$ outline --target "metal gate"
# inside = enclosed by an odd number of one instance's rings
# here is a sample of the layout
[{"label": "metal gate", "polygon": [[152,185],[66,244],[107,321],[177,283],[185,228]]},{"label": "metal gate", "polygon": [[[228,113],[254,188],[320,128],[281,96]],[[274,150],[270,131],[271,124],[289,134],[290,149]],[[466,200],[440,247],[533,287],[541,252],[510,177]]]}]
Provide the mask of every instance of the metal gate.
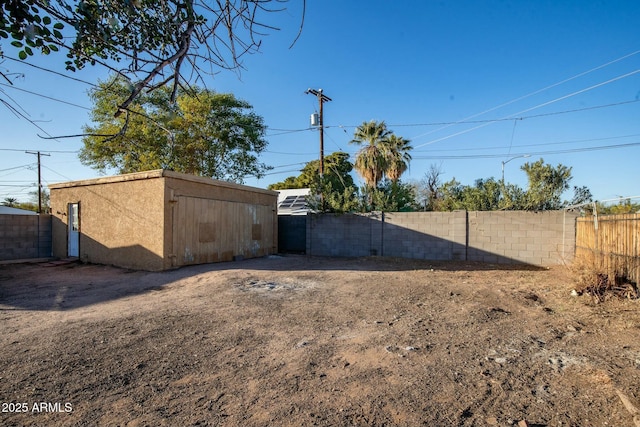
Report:
[{"label": "metal gate", "polygon": [[307,215],[278,215],[278,242],[279,252],[286,253],[306,253],[306,227]]}]

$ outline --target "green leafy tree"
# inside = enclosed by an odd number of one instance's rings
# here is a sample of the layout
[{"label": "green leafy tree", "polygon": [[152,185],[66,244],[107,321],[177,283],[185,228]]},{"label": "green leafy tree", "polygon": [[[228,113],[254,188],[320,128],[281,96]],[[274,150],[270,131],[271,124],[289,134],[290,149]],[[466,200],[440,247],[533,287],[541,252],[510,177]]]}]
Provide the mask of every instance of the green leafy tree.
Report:
[{"label": "green leafy tree", "polygon": [[585,186],[577,187],[579,186],[573,186],[574,194],[573,198],[567,204],[570,206],[580,205],[592,202],[593,198],[591,193],[589,189]]},{"label": "green leafy tree", "polygon": [[473,186],[466,186],[454,179],[437,188],[442,197],[437,206],[437,210],[448,210],[465,209],[471,211],[502,210],[540,210],[561,209],[569,204],[576,204],[591,200],[591,193],[587,187],[574,187],[574,196],[571,202],[562,201],[562,193],[568,189],[571,178],[571,168],[560,164],[555,167],[545,164],[542,159],[532,164],[526,163],[522,168],[528,175],[528,187],[526,191],[514,184],[506,184],[493,178],[476,180]]},{"label": "green leafy tree", "polygon": [[365,185],[361,188],[360,205],[360,211],[365,212],[377,211],[392,212],[404,212],[416,210],[420,208],[416,202],[416,194],[414,186],[400,181],[392,181],[385,178],[377,187],[373,188]]},{"label": "green leafy tree", "polygon": [[295,176],[289,176],[283,181],[271,184],[269,184],[267,188],[271,190],[296,189],[307,188],[307,187],[301,184]]},{"label": "green leafy tree", "polygon": [[599,214],[619,214],[640,213],[640,203],[634,203],[628,198],[619,201],[619,202],[613,205],[607,206],[601,203],[597,203],[596,209]]},{"label": "green leafy tree", "polygon": [[357,189],[350,174],[353,168],[347,153],[341,152],[334,152],[324,158],[324,175],[320,178],[319,169],[319,160],[310,161],[304,167],[298,177],[288,177],[283,181],[269,185],[268,188],[273,190],[297,188],[310,188],[312,196],[308,198],[308,203],[312,210],[323,212],[350,212],[358,210],[358,204],[356,195]]},{"label": "green leafy tree", "polygon": [[[11,40],[11,47],[18,49],[18,57],[23,60],[29,56],[34,55],[34,51],[38,51],[45,55],[59,50],[59,46],[63,45],[63,35],[61,31],[64,26],[61,22],[54,22],[49,14],[42,10],[41,2],[30,0],[14,1],[2,0],[0,4],[0,39]],[[4,55],[4,50],[0,43],[0,57]]]},{"label": "green leafy tree", "polygon": [[307,198],[307,203],[312,210],[317,212],[334,213],[342,213],[355,212],[360,210],[360,203],[357,194],[357,188],[354,186],[342,187],[334,188],[332,182],[327,180],[320,180],[315,182],[311,186],[311,194]]},{"label": "green leafy tree", "polygon": [[[349,160],[349,154],[342,152],[336,152],[324,157],[324,179],[325,183],[330,183],[332,188],[338,191],[344,190],[342,189],[356,187],[350,174],[354,167]],[[303,188],[309,188],[313,185],[319,183],[320,178],[319,171],[319,160],[314,160],[307,163],[303,168],[300,175],[296,177],[287,177],[284,181],[271,184],[267,187],[272,190]]]},{"label": "green leafy tree", "polygon": [[0,4],[0,40],[10,40],[11,47],[17,49],[19,58],[25,59],[36,51],[47,54],[61,49],[67,53],[66,67],[72,71],[88,65],[101,64],[130,79],[132,83],[128,96],[120,101],[114,111],[119,112],[126,108],[146,89],[153,89],[171,83],[170,97],[172,101],[176,99],[180,85],[192,78],[202,78],[202,74],[212,73],[220,69],[234,69],[240,67],[242,56],[257,51],[266,30],[273,29],[266,17],[270,13],[283,11],[282,0],[234,0],[218,1],[196,0],[126,0],[122,1],[102,0],[2,0]]},{"label": "green leafy tree", "polygon": [[167,86],[140,96],[123,117],[115,117],[110,113],[112,108],[128,95],[129,88],[126,80],[117,78],[109,83],[102,83],[89,94],[94,104],[91,115],[94,126],[86,126],[84,130],[87,134],[83,139],[84,146],[80,153],[81,162],[102,171],[112,168],[124,173],[161,168],[224,180],[243,182],[245,176],[263,176],[268,167],[258,161],[258,155],[268,146],[264,137],[265,126],[261,117],[254,113],[250,104],[237,99],[231,94],[221,94],[195,87],[191,88],[191,95],[179,90],[175,105],[170,103],[171,91]]},{"label": "green leafy tree", "polygon": [[555,167],[544,163],[543,158],[533,163],[526,163],[520,168],[527,174],[528,180],[528,188],[526,194],[526,210],[551,210],[560,209],[565,205],[562,201],[562,195],[569,187],[569,183],[572,179],[571,172],[572,168],[559,164]]},{"label": "green leafy tree", "polygon": [[[349,154],[342,152],[334,152],[324,158],[324,174],[322,178],[325,184],[330,184],[334,190],[341,191],[347,188],[356,188],[352,177],[350,174],[353,169],[353,165],[349,160]],[[298,178],[298,182],[304,187],[300,188],[310,187],[315,183],[319,182],[320,178],[319,171],[319,160],[314,160],[307,163],[303,169],[301,174]]]},{"label": "green leafy tree", "polygon": [[500,208],[501,184],[493,178],[488,179],[477,179],[474,186],[466,187],[463,192],[464,208],[470,211],[485,211],[496,210]]},{"label": "green leafy tree", "polygon": [[485,179],[478,179],[473,186],[464,186],[454,179],[444,184],[442,188],[442,200],[440,205],[442,210],[457,210],[462,209],[472,211],[487,211],[500,209],[502,184],[493,178]]},{"label": "green leafy tree", "polygon": [[526,210],[526,191],[520,187],[514,184],[506,184],[501,181],[501,185],[502,197],[499,203],[499,209],[504,210]]},{"label": "green leafy tree", "polygon": [[439,191],[441,194],[441,200],[437,207],[441,211],[450,211],[463,209],[462,194],[464,187],[461,183],[454,178],[447,182],[446,182],[440,187]]}]

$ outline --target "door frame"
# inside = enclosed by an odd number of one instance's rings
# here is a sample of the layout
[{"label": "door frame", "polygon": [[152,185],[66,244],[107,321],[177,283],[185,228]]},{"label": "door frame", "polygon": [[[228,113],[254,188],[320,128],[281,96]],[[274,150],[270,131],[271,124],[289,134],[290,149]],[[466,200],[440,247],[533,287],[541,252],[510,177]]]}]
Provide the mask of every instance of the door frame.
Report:
[{"label": "door frame", "polygon": [[[68,222],[67,227],[67,257],[79,257],[80,249],[80,202],[72,202],[67,205]],[[74,210],[74,205],[75,207],[75,213]]]}]

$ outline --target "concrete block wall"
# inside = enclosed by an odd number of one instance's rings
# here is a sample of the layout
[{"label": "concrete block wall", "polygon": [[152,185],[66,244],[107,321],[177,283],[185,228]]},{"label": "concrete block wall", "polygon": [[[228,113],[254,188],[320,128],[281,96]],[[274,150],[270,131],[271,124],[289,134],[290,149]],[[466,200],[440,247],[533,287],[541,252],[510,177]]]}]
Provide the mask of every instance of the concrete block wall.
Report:
[{"label": "concrete block wall", "polygon": [[465,258],[466,232],[466,211],[456,212],[426,212],[404,213],[385,213],[383,227],[383,255],[399,257],[438,260],[461,260]]},{"label": "concrete block wall", "polygon": [[572,260],[575,249],[575,214],[560,211],[542,212],[476,212],[457,211],[447,212],[382,213],[337,215],[333,214],[311,215],[307,223],[307,254],[322,256],[363,256],[376,255],[433,260],[464,260],[494,263],[524,263],[536,265],[552,265]]},{"label": "concrete block wall", "polygon": [[535,265],[552,265],[573,259],[575,251],[575,230],[576,214],[558,211],[531,212],[523,211],[468,212],[468,241],[467,260],[497,263],[525,263]]},{"label": "concrete block wall", "polygon": [[52,252],[51,245],[52,240],[51,225],[51,215],[0,215],[0,261],[47,257],[50,257]]},{"label": "concrete block wall", "polygon": [[338,215],[334,214],[316,215],[310,215],[307,220],[307,242],[306,253],[315,255],[328,256],[356,257],[360,256],[381,255],[382,251],[381,233],[382,219],[380,213],[372,213],[368,214],[354,214]]}]

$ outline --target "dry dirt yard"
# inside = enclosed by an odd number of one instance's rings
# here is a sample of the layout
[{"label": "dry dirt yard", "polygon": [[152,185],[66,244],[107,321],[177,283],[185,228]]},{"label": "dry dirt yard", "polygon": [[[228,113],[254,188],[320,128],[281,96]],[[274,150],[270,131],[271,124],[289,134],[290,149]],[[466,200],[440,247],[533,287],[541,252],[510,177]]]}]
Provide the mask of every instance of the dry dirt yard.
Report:
[{"label": "dry dirt yard", "polygon": [[572,297],[570,274],[564,267],[541,269],[462,263],[435,263],[378,258],[340,259],[287,256],[190,267],[158,274],[74,263],[65,265],[29,264],[0,266],[0,393],[2,426],[516,426],[634,426],[634,418],[617,393],[640,408],[640,302],[614,299],[595,305],[589,296]]}]

